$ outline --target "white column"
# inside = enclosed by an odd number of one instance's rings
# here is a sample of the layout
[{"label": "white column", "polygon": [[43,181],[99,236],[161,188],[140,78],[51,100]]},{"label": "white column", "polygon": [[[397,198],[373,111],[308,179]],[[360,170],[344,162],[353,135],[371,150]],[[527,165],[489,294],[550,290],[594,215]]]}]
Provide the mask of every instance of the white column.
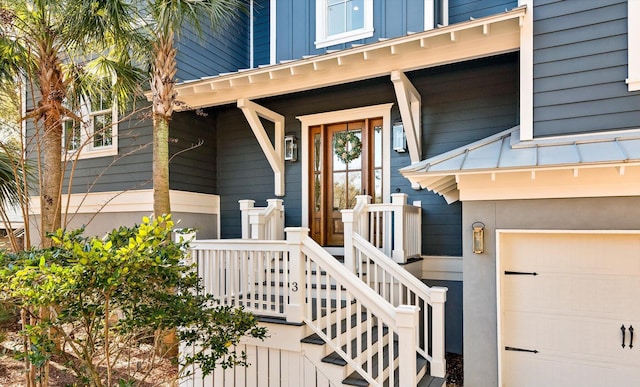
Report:
[{"label": "white column", "polygon": [[431,374],[436,377],[444,377],[446,373],[445,346],[445,307],[447,288],[437,287],[431,287],[431,293],[432,319],[431,330],[432,328],[432,353]]},{"label": "white column", "polygon": [[[398,353],[400,369],[399,376],[399,386],[416,386],[418,382],[417,377],[416,361],[417,349],[417,339],[419,320],[419,307],[408,305],[402,305],[396,308],[398,333]],[[393,372],[392,368],[389,372]]]},{"label": "white column", "polygon": [[305,266],[304,262],[305,258],[302,252],[302,244],[304,239],[308,238],[309,228],[294,227],[284,229],[286,236],[286,242],[289,247],[288,301],[285,312],[287,322],[301,323],[304,318],[305,286]]}]

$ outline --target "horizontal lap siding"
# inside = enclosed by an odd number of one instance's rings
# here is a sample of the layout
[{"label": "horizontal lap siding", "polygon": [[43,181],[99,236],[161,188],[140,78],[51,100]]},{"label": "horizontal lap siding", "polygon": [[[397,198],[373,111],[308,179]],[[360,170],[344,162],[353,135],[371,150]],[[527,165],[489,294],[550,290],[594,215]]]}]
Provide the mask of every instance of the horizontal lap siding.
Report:
[{"label": "horizontal lap siding", "polygon": [[249,67],[249,36],[247,15],[242,14],[235,21],[215,30],[211,29],[209,21],[202,19],[201,24],[202,30],[201,34],[196,33],[193,27],[184,27],[177,39],[177,70],[176,77],[179,82],[214,75],[225,72],[230,72]]},{"label": "horizontal lap siding", "polygon": [[495,0],[491,1],[481,0],[449,0],[449,23],[451,24],[470,20],[470,18],[478,18],[505,12],[505,10],[510,10],[518,6],[518,0]]},{"label": "horizontal lap siding", "polygon": [[[170,170],[170,189],[210,194],[217,193],[216,176],[216,122],[214,117],[199,115],[193,112],[175,113],[171,122],[170,136],[171,140],[169,149],[172,159],[169,166]],[[203,145],[196,146],[199,142]]]},{"label": "horizontal lap siding", "polygon": [[[118,155],[84,159],[79,160],[72,175],[72,193],[100,192],[143,189],[151,188],[152,160],[152,125],[150,120],[135,116],[118,124],[118,140],[119,144]],[[62,191],[66,193],[71,171],[70,166],[65,173],[65,187]]]},{"label": "horizontal lap siding", "polygon": [[640,93],[630,93],[625,82],[627,74],[627,2],[619,0],[593,0],[589,1],[538,1],[534,5],[534,136],[542,136],[605,130],[616,130],[637,127],[640,120]]}]

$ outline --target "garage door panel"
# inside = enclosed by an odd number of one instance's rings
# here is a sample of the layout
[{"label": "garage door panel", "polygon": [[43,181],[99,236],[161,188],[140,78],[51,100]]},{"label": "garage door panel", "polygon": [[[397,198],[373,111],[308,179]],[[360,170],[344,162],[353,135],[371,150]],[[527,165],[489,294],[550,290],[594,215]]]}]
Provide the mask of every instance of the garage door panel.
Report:
[{"label": "garage door panel", "polygon": [[[502,379],[504,386],[566,386],[570,385],[593,386],[640,386],[640,345],[638,340],[640,323],[640,235],[620,233],[559,233],[535,233],[503,234],[500,240],[500,288]],[[636,329],[633,349],[629,348],[629,325]],[[535,350],[539,353],[507,351],[505,347]],[[622,323],[626,329],[626,346],[622,349]],[[534,275],[505,275],[505,271],[538,274]]]}]

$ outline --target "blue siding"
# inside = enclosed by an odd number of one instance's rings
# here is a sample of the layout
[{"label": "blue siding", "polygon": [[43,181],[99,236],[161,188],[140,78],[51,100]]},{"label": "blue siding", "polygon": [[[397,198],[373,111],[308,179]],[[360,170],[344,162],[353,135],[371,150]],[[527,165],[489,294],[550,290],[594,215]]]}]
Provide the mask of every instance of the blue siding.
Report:
[{"label": "blue siding", "polygon": [[254,3],[254,60],[254,67],[270,63],[270,13],[269,0],[255,0]]},{"label": "blue siding", "polygon": [[[199,115],[193,112],[182,112],[173,114],[171,124],[169,150],[171,156],[170,169],[170,188],[176,190],[212,194],[217,192],[216,130],[214,117]],[[200,146],[190,149],[201,142]]]},{"label": "blue siding", "polygon": [[[423,97],[423,137],[424,157],[432,156],[485,137],[517,124],[518,57],[516,53],[502,56],[413,72],[408,75]],[[210,109],[210,113],[218,116],[218,185],[222,203],[222,237],[240,237],[240,215],[237,204],[239,199],[254,199],[259,207],[265,205],[266,199],[273,197],[273,174],[255,138],[240,111],[235,107]],[[295,116],[345,109],[397,101],[388,76],[349,84],[266,99],[256,102],[285,116],[285,131],[294,133],[300,139],[300,123]],[[404,192],[409,194],[409,201],[421,200],[423,211],[423,254],[461,256],[461,203],[447,204],[441,196],[425,191],[414,191],[407,180],[398,173],[398,169],[410,164],[408,155],[392,152],[391,167],[391,192]],[[299,226],[301,222],[301,163],[286,162],[285,166],[286,176],[286,195],[284,199],[287,226]],[[392,111],[393,120],[400,116],[395,107]]]},{"label": "blue siding", "polygon": [[[276,51],[277,61],[298,59],[305,55],[316,55],[324,53],[330,50],[337,50],[349,48],[355,44],[366,44],[376,42],[381,38],[391,38],[403,36],[410,32],[424,31],[424,0],[375,0],[373,12],[374,33],[372,37],[320,49],[315,48],[316,13],[315,0],[278,0],[277,5],[277,47]],[[450,0],[449,6],[450,16],[450,23],[454,23],[467,20],[471,17],[477,18],[503,12],[507,9],[511,9],[517,6],[517,0]]]},{"label": "blue siding", "polygon": [[232,22],[215,31],[210,28],[210,22],[202,20],[202,34],[197,34],[193,28],[188,26],[184,27],[177,39],[177,46],[178,50],[176,58],[178,63],[176,77],[179,82],[214,75],[225,72],[232,72],[249,67],[249,44],[248,15],[243,13]]},{"label": "blue siding", "polygon": [[469,20],[472,18],[478,18],[505,12],[505,10],[510,10],[518,6],[517,0],[495,0],[491,1],[481,0],[449,0],[449,23],[452,24]]},{"label": "blue siding", "polygon": [[546,1],[535,2],[534,20],[534,136],[541,136],[605,130],[616,130],[637,127],[640,120],[640,93],[629,93],[625,81],[627,74],[627,1],[615,0],[568,1]]}]

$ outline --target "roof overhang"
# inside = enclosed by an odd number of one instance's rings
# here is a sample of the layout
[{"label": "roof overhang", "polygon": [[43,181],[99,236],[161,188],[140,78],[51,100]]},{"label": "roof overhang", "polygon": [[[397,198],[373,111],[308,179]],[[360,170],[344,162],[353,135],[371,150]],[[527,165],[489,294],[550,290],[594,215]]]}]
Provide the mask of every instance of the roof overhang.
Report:
[{"label": "roof overhang", "polygon": [[471,144],[401,169],[400,173],[412,182],[443,196],[448,203],[455,201],[560,198],[583,197],[630,196],[640,195],[640,129],[541,138],[530,141],[519,142],[519,126]]},{"label": "roof overhang", "polygon": [[354,45],[348,49],[257,68],[244,70],[186,82],[176,85],[177,99],[184,103],[185,109],[224,105],[243,99],[251,100],[341,84],[388,75],[393,71],[409,71],[515,51],[520,47],[520,32],[526,10],[524,6],[503,13],[395,38],[364,45]]}]

